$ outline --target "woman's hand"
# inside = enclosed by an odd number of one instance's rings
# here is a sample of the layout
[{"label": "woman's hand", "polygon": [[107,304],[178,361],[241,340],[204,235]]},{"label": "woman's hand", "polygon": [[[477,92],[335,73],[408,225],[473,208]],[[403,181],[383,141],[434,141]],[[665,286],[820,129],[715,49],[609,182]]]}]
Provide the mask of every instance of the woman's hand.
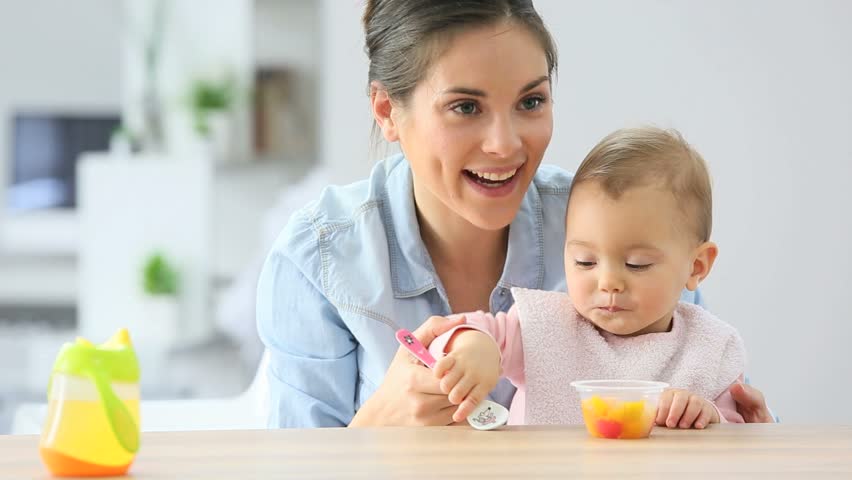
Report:
[{"label": "woman's hand", "polygon": [[[440,382],[429,368],[422,364],[406,350],[400,347],[390,365],[384,380],[375,393],[363,404],[350,423],[349,427],[394,426],[445,426],[453,423],[453,415],[456,407],[441,390]],[[449,319],[445,317],[432,316],[412,333],[427,348],[436,337],[465,322],[464,317]]]},{"label": "woman's hand", "polygon": [[736,403],[737,410],[744,419],[746,423],[774,423],[775,420],[768,408],[763,395],[759,390],[749,385],[740,383],[731,386],[730,391],[732,397]]},{"label": "woman's hand", "polygon": [[435,378],[439,379],[442,392],[446,393],[450,402],[459,406],[453,416],[453,421],[462,422],[496,386],[501,374],[501,358],[499,349],[493,338],[487,334],[477,330],[461,330],[455,332],[447,348],[449,353],[437,361],[433,371]]}]

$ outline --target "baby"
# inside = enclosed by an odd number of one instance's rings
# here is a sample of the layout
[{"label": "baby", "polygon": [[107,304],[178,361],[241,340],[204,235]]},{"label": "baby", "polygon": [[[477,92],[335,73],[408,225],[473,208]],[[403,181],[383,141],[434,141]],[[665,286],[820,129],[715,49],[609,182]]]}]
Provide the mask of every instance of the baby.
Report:
[{"label": "baby", "polygon": [[696,305],[678,301],[684,288],[694,291],[711,270],[719,250],[709,239],[712,221],[712,200],[709,174],[702,158],[677,132],[645,127],[618,130],[605,138],[585,157],[574,178],[567,208],[564,262],[568,293],[513,288],[515,304],[507,313],[492,314],[479,312],[465,314],[466,324],[436,339],[429,347],[438,360],[434,370],[451,402],[459,406],[453,419],[462,421],[496,384],[501,373],[518,388],[510,408],[509,424],[582,424],[579,396],[569,384],[572,380],[625,379],[665,381],[673,387],[662,394],[655,423],[673,428],[704,428],[713,422],[743,422],[728,389],[742,378],[745,366],[745,348],[736,330]]}]

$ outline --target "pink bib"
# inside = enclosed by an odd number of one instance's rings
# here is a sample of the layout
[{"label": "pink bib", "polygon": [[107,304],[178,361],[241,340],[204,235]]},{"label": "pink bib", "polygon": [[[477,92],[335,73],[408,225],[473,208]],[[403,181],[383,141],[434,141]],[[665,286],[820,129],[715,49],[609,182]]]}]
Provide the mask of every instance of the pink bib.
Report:
[{"label": "pink bib", "polygon": [[566,293],[513,288],[512,292],[518,311],[523,345],[526,383],[525,399],[526,403],[525,424],[581,424],[582,420],[579,398],[569,383],[574,380],[615,379],[651,380],[667,382],[674,388],[686,389],[712,401],[731,385],[745,370],[745,352],[742,340],[734,328],[718,319],[702,308],[693,304],[679,303],[675,311],[671,331],[630,337],[623,337],[600,331],[577,313]]}]

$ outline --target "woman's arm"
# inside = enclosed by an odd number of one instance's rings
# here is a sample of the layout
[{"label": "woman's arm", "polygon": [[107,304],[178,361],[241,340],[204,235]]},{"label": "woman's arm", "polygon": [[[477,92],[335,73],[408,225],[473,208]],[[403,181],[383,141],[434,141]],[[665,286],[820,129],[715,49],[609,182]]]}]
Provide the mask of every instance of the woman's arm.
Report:
[{"label": "woman's arm", "polygon": [[358,378],[356,353],[357,343],[331,304],[290,258],[279,252],[273,252],[266,261],[258,284],[257,321],[259,334],[270,353],[269,378],[271,407],[269,426],[274,428],[337,427],[347,425],[353,416],[356,384]]},{"label": "woman's arm", "polygon": [[[415,363],[405,351],[396,355],[376,392],[355,411],[359,375],[357,351],[360,345],[322,288],[323,262],[320,257],[315,227],[307,212],[296,212],[265,263],[258,286],[257,319],[259,334],[270,353],[269,377],[271,401],[270,427],[378,426],[383,425],[446,425],[452,422],[452,406],[429,369]],[[460,323],[434,317],[414,332],[427,346],[435,336]],[[388,332],[387,341],[393,342],[392,332]]]}]

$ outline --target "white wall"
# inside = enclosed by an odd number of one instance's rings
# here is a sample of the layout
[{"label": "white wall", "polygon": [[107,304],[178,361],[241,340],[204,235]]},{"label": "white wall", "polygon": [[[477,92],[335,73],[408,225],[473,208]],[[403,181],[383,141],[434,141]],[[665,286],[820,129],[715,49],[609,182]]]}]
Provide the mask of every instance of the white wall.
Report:
[{"label": "white wall", "polygon": [[360,20],[364,2],[357,0],[321,0],[320,23],[323,33],[321,44],[320,85],[319,160],[330,165],[329,171],[335,175],[335,183],[346,183],[364,177],[370,168],[370,143],[371,119],[367,97],[367,74],[368,64],[364,50],[364,44]]},{"label": "white wall", "polygon": [[260,69],[286,70],[290,77],[291,96],[287,114],[282,119],[285,125],[281,141],[284,146],[280,156],[287,162],[302,158],[314,160],[318,154],[316,136],[320,114],[317,102],[319,87],[318,69],[320,62],[319,3],[314,0],[255,0],[253,37],[255,61]]},{"label": "white wall", "polygon": [[[10,144],[10,116],[17,109],[31,110],[108,111],[118,111],[120,104],[120,53],[118,44],[121,13],[120,6],[111,0],[81,0],[73,2],[57,2],[50,0],[29,0],[25,2],[0,2],[0,61],[2,65],[2,78],[0,82],[0,194],[5,195],[6,178],[9,172]],[[61,55],[56,52],[67,52]]]},{"label": "white wall", "polygon": [[[77,0],[73,2],[58,2],[51,0],[28,0],[20,2],[0,2],[0,239],[4,227],[5,205],[5,188],[10,170],[11,144],[11,116],[15,110],[64,111],[75,113],[120,111],[120,50],[121,6],[112,0]],[[73,260],[15,258],[5,257],[0,244],[0,302],[8,301],[27,302],[41,300],[67,302],[74,299],[73,279],[75,274]],[[32,288],[27,285],[41,285],[42,296],[30,299]]]},{"label": "white wall", "polygon": [[720,258],[705,287],[711,310],[740,329],[750,353],[749,373],[782,416],[791,421],[852,421],[850,410],[818,406],[820,398],[844,398],[852,394],[852,384],[838,379],[852,379],[852,354],[846,343],[852,336],[852,306],[845,298],[852,281],[852,218],[845,210],[852,202],[852,191],[845,186],[852,173],[852,148],[847,138],[852,129],[852,33],[848,26],[852,4],[844,1],[763,1],[741,2],[537,2],[560,42],[562,65],[557,101],[556,132],[548,160],[573,168],[598,137],[626,122],[651,121],[681,129],[709,161],[715,184],[715,238],[720,245]]},{"label": "white wall", "polygon": [[[852,59],[852,3],[841,0],[772,0],[692,2],[612,0],[592,2],[537,0],[536,5],[555,35],[560,52],[560,76],[555,88],[555,135],[545,160],[574,170],[590,147],[608,131],[643,121],[680,129],[707,158],[715,180],[715,239],[720,245],[720,259],[704,288],[712,311],[741,330],[750,354],[749,374],[784,420],[791,422],[852,422],[852,411],[835,403],[852,395],[852,351],[847,344],[852,337],[852,304],[845,298],[852,283],[852,219],[847,209],[852,202],[852,190],[846,185],[852,176]],[[365,92],[367,66],[359,21],[362,1],[323,0],[321,157],[345,182],[365,176],[373,159],[368,158],[370,122]]]},{"label": "white wall", "polygon": [[314,70],[319,62],[318,53],[319,47],[316,43],[317,9],[312,0],[254,0],[254,27],[252,32],[255,62],[262,66],[287,66],[304,70]]},{"label": "white wall", "polygon": [[0,177],[5,184],[11,147],[8,143],[10,132],[9,116],[17,109],[67,109],[73,111],[93,111],[118,110],[120,101],[119,62],[120,6],[111,0],[78,0],[74,2],[58,2],[51,0],[29,0],[25,2],[0,2],[0,60],[2,75],[0,79]]},{"label": "white wall", "polygon": [[[221,80],[231,75],[242,93],[235,107],[235,117],[238,121],[230,125],[232,138],[239,156],[248,157],[250,138],[250,122],[248,90],[251,86],[254,62],[251,37],[253,5],[252,0],[183,0],[177,1],[167,0],[163,2],[161,52],[157,72],[159,95],[164,118],[165,144],[170,153],[197,153],[199,142],[190,117],[190,94],[193,83],[199,80]],[[142,101],[145,89],[145,46],[153,30],[157,2],[150,0],[124,0],[126,27],[123,32],[122,95],[124,121],[134,130],[141,130],[143,123]]]}]

